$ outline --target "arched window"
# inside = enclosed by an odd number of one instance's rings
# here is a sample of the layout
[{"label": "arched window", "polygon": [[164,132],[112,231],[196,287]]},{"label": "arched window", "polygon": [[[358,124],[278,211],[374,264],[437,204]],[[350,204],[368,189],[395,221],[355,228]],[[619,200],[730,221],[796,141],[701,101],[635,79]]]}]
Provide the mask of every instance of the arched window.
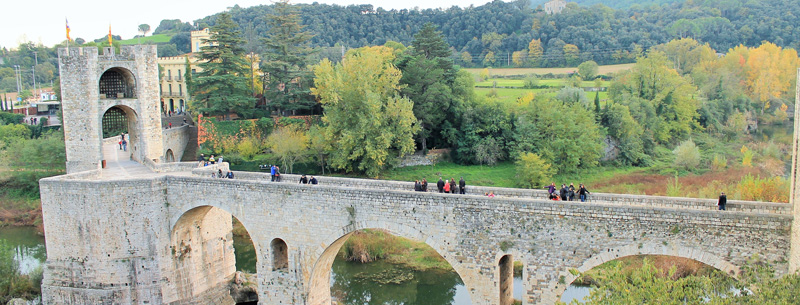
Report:
[{"label": "arched window", "polygon": [[271,246],[273,258],[273,271],[278,270],[284,270],[288,269],[288,248],[286,243],[282,239],[276,238],[271,242]]}]

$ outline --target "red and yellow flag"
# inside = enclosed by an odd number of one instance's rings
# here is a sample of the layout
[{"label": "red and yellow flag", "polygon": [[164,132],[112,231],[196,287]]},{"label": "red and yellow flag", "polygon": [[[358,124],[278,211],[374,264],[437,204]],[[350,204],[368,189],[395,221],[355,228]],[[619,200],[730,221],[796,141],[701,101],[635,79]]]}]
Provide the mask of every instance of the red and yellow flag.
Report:
[{"label": "red and yellow flag", "polygon": [[71,41],[70,34],[70,28],[68,24],[68,21],[65,16],[66,33],[66,35],[67,41]]},{"label": "red and yellow flag", "polygon": [[108,38],[109,46],[113,46],[112,40],[111,27],[109,24],[109,29]]}]

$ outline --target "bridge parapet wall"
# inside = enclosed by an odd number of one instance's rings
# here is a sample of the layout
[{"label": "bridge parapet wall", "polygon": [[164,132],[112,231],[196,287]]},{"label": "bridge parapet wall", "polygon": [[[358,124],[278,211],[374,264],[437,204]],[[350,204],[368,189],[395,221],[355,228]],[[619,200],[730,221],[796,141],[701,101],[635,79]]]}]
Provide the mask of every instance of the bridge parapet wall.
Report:
[{"label": "bridge parapet wall", "polygon": [[[705,199],[657,196],[599,193],[591,193],[586,202],[619,205],[703,210],[717,210],[717,199]],[[361,188],[379,190],[413,190],[414,183],[412,182],[320,176],[314,176],[319,180],[320,184]],[[793,211],[792,206],[787,203],[777,203],[733,200],[729,200],[726,207],[730,211],[764,214],[792,215]],[[482,195],[492,191],[496,196],[517,198],[547,199],[548,195],[547,191],[541,190],[489,187],[467,185],[467,195]],[[235,171],[236,179],[263,181],[270,181],[269,173],[245,172]],[[301,175],[287,174],[282,174],[282,183],[298,183]],[[429,181],[428,192],[436,193],[436,181]]]}]

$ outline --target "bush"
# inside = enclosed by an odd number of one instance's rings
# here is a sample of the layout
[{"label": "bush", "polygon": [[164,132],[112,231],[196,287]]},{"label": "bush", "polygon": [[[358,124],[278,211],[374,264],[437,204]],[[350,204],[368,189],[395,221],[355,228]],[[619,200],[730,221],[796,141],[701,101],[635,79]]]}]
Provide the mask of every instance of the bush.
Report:
[{"label": "bush", "polygon": [[681,168],[688,170],[694,169],[699,165],[701,158],[700,152],[698,148],[694,142],[690,139],[680,144],[673,152],[675,155],[675,159],[674,163],[676,167]]},{"label": "bush", "polygon": [[727,168],[727,158],[723,155],[714,155],[714,157],[711,163],[711,169],[715,171],[725,170],[723,169]]},{"label": "bush", "polygon": [[554,170],[548,162],[540,157],[537,153],[522,153],[516,162],[516,167],[517,177],[520,185],[518,186],[529,188],[539,188],[548,183],[554,174]]},{"label": "bush", "polygon": [[739,200],[758,201],[781,202],[789,202],[789,198],[790,182],[782,177],[762,178],[748,174],[740,180],[736,187],[734,198]]}]

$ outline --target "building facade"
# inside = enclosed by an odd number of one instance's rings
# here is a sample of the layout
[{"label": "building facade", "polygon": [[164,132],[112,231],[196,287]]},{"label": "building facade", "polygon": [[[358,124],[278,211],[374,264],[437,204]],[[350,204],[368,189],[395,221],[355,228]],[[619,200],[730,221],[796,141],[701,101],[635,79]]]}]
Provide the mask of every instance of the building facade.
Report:
[{"label": "building facade", "polygon": [[544,4],[544,11],[548,14],[557,14],[561,12],[566,6],[566,1],[564,0],[552,0]]}]

